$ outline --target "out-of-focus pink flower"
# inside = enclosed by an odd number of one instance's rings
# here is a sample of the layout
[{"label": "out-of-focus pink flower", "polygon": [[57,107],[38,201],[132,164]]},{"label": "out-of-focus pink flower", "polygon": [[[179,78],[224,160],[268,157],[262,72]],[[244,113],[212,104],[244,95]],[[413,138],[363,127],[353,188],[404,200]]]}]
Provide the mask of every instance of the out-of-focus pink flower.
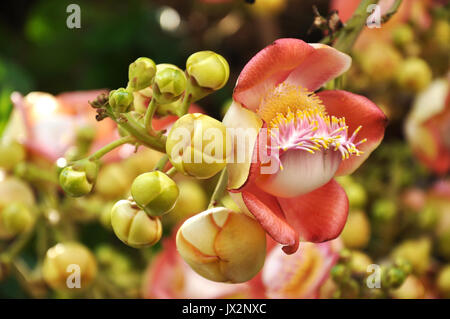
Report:
[{"label": "out-of-focus pink flower", "polygon": [[[260,145],[262,139],[250,136],[245,147],[235,144],[234,152],[244,148],[247,152],[246,161],[227,164],[229,176],[228,187],[238,203],[244,204],[274,240],[284,245],[283,250],[287,253],[293,253],[298,249],[299,239],[311,242],[322,242],[336,238],[344,227],[348,211],[348,200],[344,190],[332,177],[349,174],[357,169],[382,140],[387,120],[385,115],[374,103],[362,96],[339,90],[332,90],[315,93],[323,84],[347,71],[351,63],[351,58],[329,46],[318,44],[309,44],[297,39],[280,39],[264,49],[251,59],[240,74],[233,95],[233,102],[223,121],[227,127],[238,129],[253,129],[261,134],[261,128],[269,128],[270,145]],[[270,164],[277,163],[275,172],[264,174],[263,170],[267,165],[261,157],[261,146],[269,154]]]},{"label": "out-of-focus pink flower", "polygon": [[[429,28],[431,21],[431,19],[427,11],[428,7],[432,5],[433,1],[429,0],[403,0],[397,12],[379,31],[385,27],[390,28],[390,26],[397,24],[400,22],[406,22],[411,21],[423,28]],[[333,10],[337,10],[340,18],[344,23],[349,20],[360,3],[360,0],[332,0],[329,7]],[[381,15],[385,15],[395,2],[395,0],[381,0],[378,4],[380,7]]]},{"label": "out-of-focus pink flower", "polygon": [[419,94],[415,100],[412,109],[405,122],[405,133],[408,141],[417,157],[430,169],[438,174],[444,174],[450,171],[450,91],[449,89],[450,85],[448,79],[438,79],[431,83],[428,89]]},{"label": "out-of-focus pink flower", "polygon": [[63,93],[56,96],[42,92],[32,92],[24,96],[14,92],[11,97],[14,106],[22,116],[22,125],[23,131],[18,133],[18,137],[24,142],[31,152],[38,154],[51,161],[53,161],[63,156],[66,150],[73,145],[75,139],[76,129],[85,126],[89,126],[95,129],[95,139],[93,145],[93,150],[105,145],[117,137],[116,126],[112,121],[105,121],[97,122],[95,118],[95,110],[89,105],[88,101],[92,101],[100,94],[107,91],[96,90],[94,91],[84,91]]},{"label": "out-of-focus pink flower", "polygon": [[329,276],[330,269],[335,265],[339,257],[338,252],[342,245],[339,239],[318,244],[302,242],[298,251],[291,255],[284,254],[281,249],[273,249],[269,252],[264,266],[262,272],[262,280],[266,295],[269,298],[295,299],[304,298],[319,298],[319,290],[321,286]]}]

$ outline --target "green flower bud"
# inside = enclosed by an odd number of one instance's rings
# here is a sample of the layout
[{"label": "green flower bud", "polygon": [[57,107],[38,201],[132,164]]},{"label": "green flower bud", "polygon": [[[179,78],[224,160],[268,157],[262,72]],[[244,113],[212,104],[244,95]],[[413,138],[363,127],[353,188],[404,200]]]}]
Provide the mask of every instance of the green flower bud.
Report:
[{"label": "green flower bud", "polygon": [[397,208],[396,204],[392,201],[387,199],[379,199],[374,203],[372,211],[372,215],[374,219],[375,222],[379,223],[383,223],[391,221],[397,216]]},{"label": "green flower bud", "polygon": [[400,269],[407,275],[409,275],[412,271],[412,266],[410,262],[404,258],[399,257],[397,258],[396,258],[394,262],[394,266]]},{"label": "green flower bud", "polygon": [[430,239],[426,238],[422,238],[418,239],[413,239],[404,241],[393,250],[392,255],[393,259],[402,258],[409,262],[412,266],[413,272],[419,275],[424,274],[428,269],[430,265],[431,261],[431,243]]},{"label": "green flower bud", "polygon": [[420,91],[426,88],[431,83],[432,77],[432,72],[430,68],[427,63],[423,60],[415,57],[411,57],[403,61],[403,63],[401,64],[397,73],[397,81],[399,86],[406,90],[416,92]]},{"label": "green flower bud", "polygon": [[402,269],[395,267],[389,267],[382,272],[382,286],[395,289],[400,287],[404,282],[407,276],[406,275]]},{"label": "green flower bud", "polygon": [[437,235],[437,251],[439,255],[448,261],[450,260],[450,231],[447,230]]},{"label": "green flower bud", "polygon": [[401,47],[402,47],[411,43],[414,41],[414,32],[412,28],[408,25],[406,24],[402,24],[394,29],[392,35],[393,40],[395,44]]},{"label": "green flower bud", "polygon": [[113,203],[108,203],[102,210],[99,217],[100,223],[106,228],[110,230],[112,230],[111,219],[111,213],[113,205]]},{"label": "green flower bud", "polygon": [[202,88],[214,90],[219,90],[227,83],[230,71],[228,63],[224,57],[212,51],[200,51],[190,55],[186,62],[186,71],[187,75],[195,80],[195,84]]},{"label": "green flower bud", "polygon": [[137,205],[143,209],[147,213],[152,216],[160,216],[170,211],[175,206],[179,193],[178,185],[169,177],[165,174],[159,171],[155,171],[153,172],[145,173],[138,176],[134,181],[131,187],[131,194]]},{"label": "green flower bud", "polygon": [[162,235],[162,226],[159,217],[154,217],[150,216],[142,210],[133,202],[129,200],[119,200],[113,207],[111,213],[111,223],[115,234],[120,240],[129,246],[136,248],[141,248],[151,246],[157,243],[160,239]]},{"label": "green flower bud", "polygon": [[[42,268],[42,274],[45,281],[49,286],[56,290],[74,291],[88,287],[94,279],[97,273],[97,264],[94,255],[84,246],[78,243],[69,242],[71,243],[58,244],[48,250],[45,257]],[[74,275],[79,275],[79,282],[77,282],[77,276]]]},{"label": "green flower bud", "polygon": [[225,167],[227,157],[226,128],[222,123],[206,115],[198,113],[194,113],[185,115],[176,121],[169,132],[166,144],[166,152],[172,165],[179,171],[187,175],[202,179],[209,178],[215,175]]},{"label": "green flower bud", "polygon": [[15,141],[10,141],[8,142],[0,140],[0,168],[7,170],[11,170],[15,165],[24,160],[26,155],[24,147],[19,143]]},{"label": "green flower bud", "polygon": [[336,283],[344,283],[350,279],[351,271],[350,273],[350,268],[343,264],[336,264],[331,270],[330,274],[333,279]]},{"label": "green flower bud", "polygon": [[34,217],[32,213],[29,208],[24,204],[19,202],[15,202],[10,204],[4,208],[1,215],[4,229],[11,234],[17,234],[22,233],[27,231],[31,228],[34,223]]},{"label": "green flower bud", "polygon": [[78,161],[71,165],[64,168],[61,172],[59,176],[59,181],[61,186],[66,193],[70,196],[74,197],[78,197],[83,196],[91,192],[96,180],[98,171],[98,163],[95,161],[91,161],[86,159]]},{"label": "green flower bud", "polygon": [[352,274],[354,274],[358,276],[364,276],[368,275],[367,270],[369,265],[373,264],[373,262],[369,256],[359,251],[352,251],[350,260],[349,264]]},{"label": "green flower bud", "polygon": [[116,199],[123,196],[128,192],[132,182],[132,176],[128,173],[126,168],[124,164],[120,163],[112,163],[114,164],[109,164],[102,167],[98,175],[96,186],[96,193],[100,193],[99,194],[110,199]]},{"label": "green flower bud", "polygon": [[158,64],[155,78],[153,88],[154,92],[154,96],[159,104],[165,104],[173,102],[180,98],[180,97],[184,92],[186,88],[187,82],[186,77],[183,71],[176,66],[171,64]]},{"label": "green flower bud", "polygon": [[22,181],[16,178],[12,177],[8,177],[0,182],[0,239],[10,239],[13,235],[5,229],[2,216],[5,208],[9,205],[13,203],[19,202],[28,207],[33,207],[35,204],[35,199],[32,191],[28,185]]},{"label": "green flower bud", "polygon": [[450,298],[450,265],[447,265],[441,269],[437,277],[437,280],[436,285],[438,289],[442,296],[446,298]]},{"label": "green flower bud", "polygon": [[156,65],[153,60],[145,57],[141,57],[130,64],[129,69],[129,81],[128,85],[133,91],[138,91],[150,86],[153,82],[154,77],[156,72]]},{"label": "green flower bud", "polygon": [[133,94],[125,89],[124,88],[120,88],[116,90],[112,90],[109,95],[109,103],[112,108],[115,112],[121,113],[125,113],[129,112],[133,102]]}]

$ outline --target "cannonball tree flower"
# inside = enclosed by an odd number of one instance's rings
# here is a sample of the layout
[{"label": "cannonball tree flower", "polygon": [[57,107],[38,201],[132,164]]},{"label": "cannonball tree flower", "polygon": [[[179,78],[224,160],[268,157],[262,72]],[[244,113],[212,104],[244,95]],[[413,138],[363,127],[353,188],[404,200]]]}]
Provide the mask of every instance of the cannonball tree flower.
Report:
[{"label": "cannonball tree flower", "polygon": [[103,121],[99,122],[95,120],[95,110],[87,103],[94,100],[100,93],[106,93],[106,91],[96,90],[92,91],[83,91],[62,93],[56,96],[42,92],[31,92],[24,96],[16,92],[12,94],[11,98],[14,105],[14,110],[9,131],[4,134],[16,137],[25,144],[28,150],[49,160],[54,161],[63,156],[68,149],[73,145],[76,138],[77,129],[84,127],[89,127],[93,129],[95,135],[92,148],[97,149],[109,143],[115,138],[116,130],[115,124],[110,121]]},{"label": "cannonball tree flower", "polygon": [[450,169],[450,96],[449,83],[448,79],[439,79],[432,82],[428,88],[417,96],[413,104],[412,109],[406,119],[404,129],[407,139],[413,151],[420,161],[426,165],[429,169],[438,174],[446,174]]},{"label": "cannonball tree flower", "polygon": [[245,161],[228,162],[228,187],[238,201],[255,217],[274,240],[284,245],[283,250],[290,255],[297,250],[299,241],[322,242],[336,238],[343,229],[348,214],[348,200],[344,190],[332,177],[339,175],[350,174],[358,168],[382,140],[387,120],[383,112],[373,103],[363,96],[340,90],[329,90],[315,93],[322,85],[347,71],[351,63],[351,58],[331,47],[320,44],[309,44],[297,39],[279,39],[255,55],[242,70],[234,90],[233,101],[222,123],[236,132],[240,129],[252,129],[271,137],[270,144],[250,133],[245,140],[233,137],[234,154],[245,151]]}]

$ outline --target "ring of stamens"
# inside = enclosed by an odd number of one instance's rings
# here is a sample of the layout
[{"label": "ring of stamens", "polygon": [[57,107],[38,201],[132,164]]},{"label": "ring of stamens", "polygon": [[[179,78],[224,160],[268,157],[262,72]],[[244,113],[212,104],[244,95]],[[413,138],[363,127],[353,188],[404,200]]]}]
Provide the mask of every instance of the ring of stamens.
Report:
[{"label": "ring of stamens", "polygon": [[280,158],[283,153],[292,149],[299,150],[303,150],[313,154],[317,151],[331,150],[340,152],[343,160],[347,159],[352,155],[360,156],[363,152],[357,149],[357,146],[367,141],[365,139],[355,142],[356,136],[363,126],[359,126],[349,137],[348,133],[348,127],[345,122],[345,118],[339,118],[327,115],[324,107],[320,98],[313,93],[301,88],[296,87],[289,85],[280,85],[267,95],[262,104],[258,112],[263,119],[268,123],[269,135],[271,139],[269,148],[276,151],[271,153],[273,158],[278,162],[281,169],[283,169]]}]

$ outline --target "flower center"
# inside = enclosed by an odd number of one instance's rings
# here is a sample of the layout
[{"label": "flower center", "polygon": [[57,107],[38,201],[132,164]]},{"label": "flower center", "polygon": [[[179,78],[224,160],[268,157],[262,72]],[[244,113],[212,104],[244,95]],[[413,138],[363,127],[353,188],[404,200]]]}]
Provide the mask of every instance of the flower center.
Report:
[{"label": "flower center", "polygon": [[366,138],[355,143],[356,136],[363,126],[359,126],[350,137],[348,131],[348,127],[345,122],[345,118],[339,118],[327,115],[324,105],[318,96],[301,87],[297,87],[283,83],[267,94],[262,103],[258,113],[268,124],[269,133],[272,139],[270,148],[279,151],[271,153],[279,154],[274,156],[278,162],[282,170],[283,168],[280,158],[283,153],[289,150],[303,150],[313,154],[317,151],[331,150],[340,152],[343,160],[348,158],[352,155],[360,156],[363,152],[357,149],[357,146],[365,142]]}]

